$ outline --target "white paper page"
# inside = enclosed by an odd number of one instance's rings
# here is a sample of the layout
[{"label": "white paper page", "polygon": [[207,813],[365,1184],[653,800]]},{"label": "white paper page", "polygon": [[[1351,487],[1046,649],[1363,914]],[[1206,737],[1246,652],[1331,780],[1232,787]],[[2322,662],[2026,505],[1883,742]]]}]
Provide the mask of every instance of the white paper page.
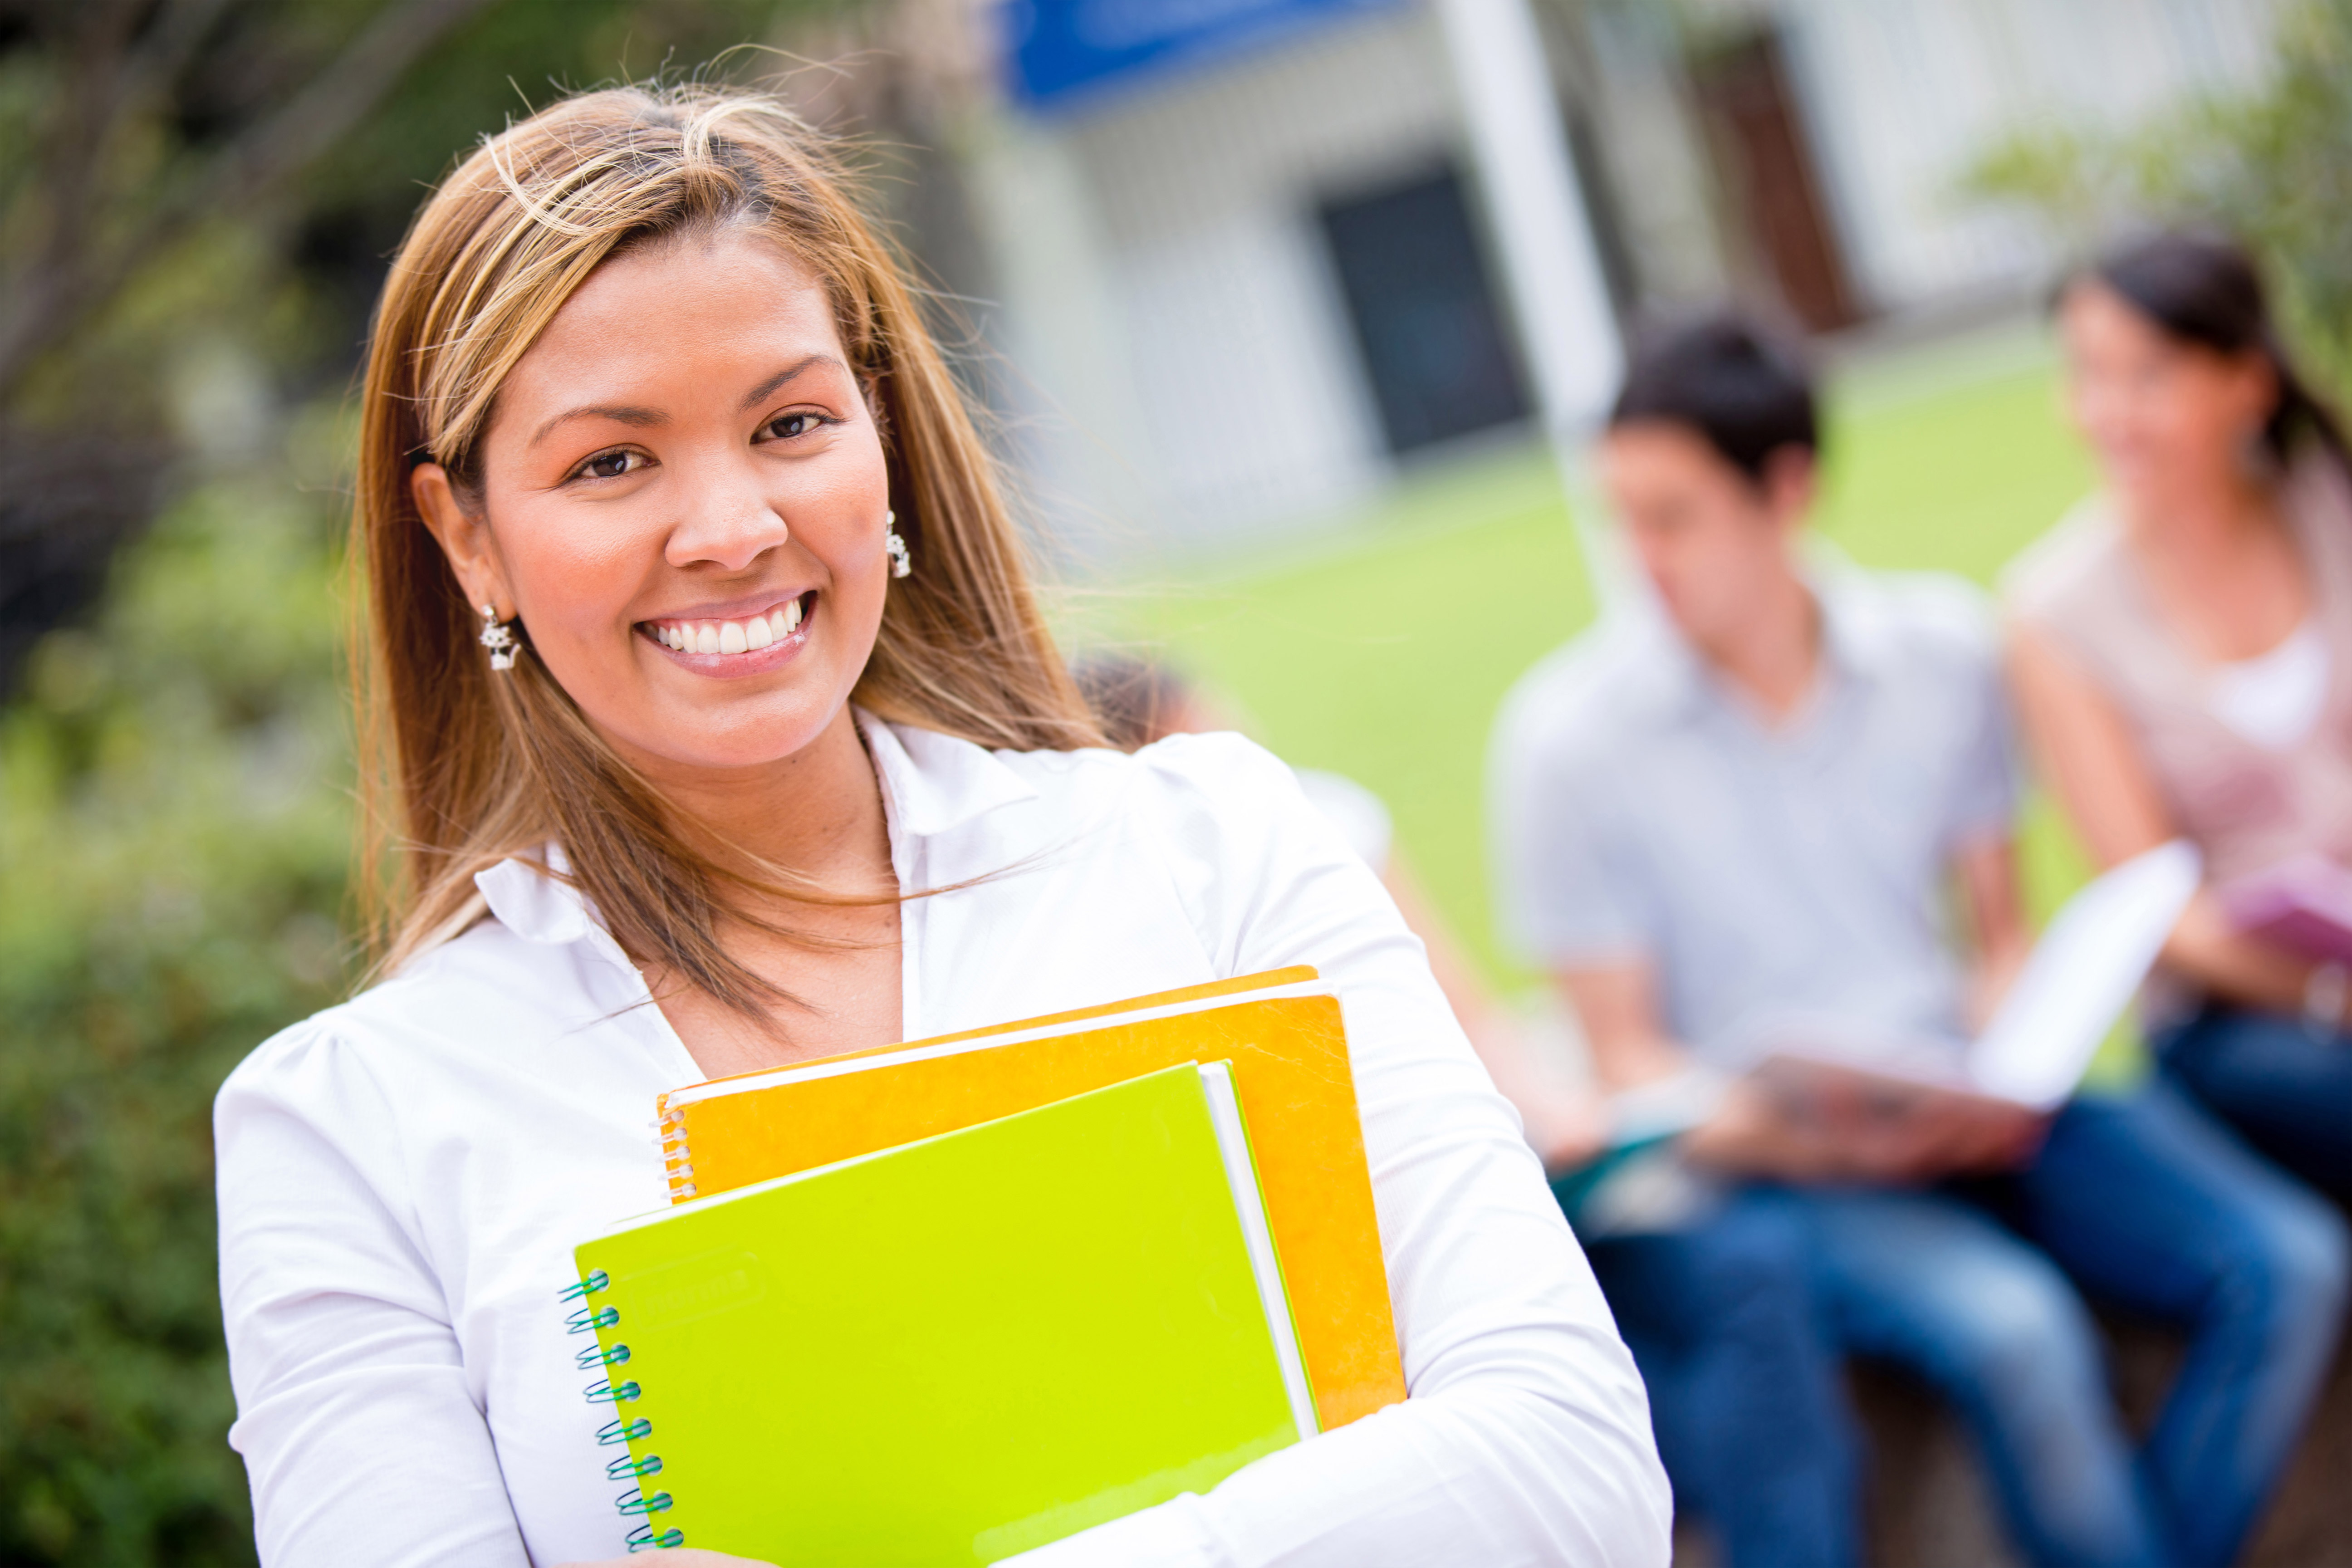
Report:
[{"label": "white paper page", "polygon": [[1302,1442],[1318,1434],[1319,1427],[1263,1203],[1238,1100],[1228,1065],[1222,1061],[1198,1065],[1226,1171],[1299,1438]]},{"label": "white paper page", "polygon": [[2067,902],[2045,931],[1990,1026],[1968,1055],[1968,1079],[1979,1091],[2048,1110],[2073,1092],[2105,1037],[2132,998],[2201,880],[2201,859],[2193,846],[2177,839],[2107,871]]}]

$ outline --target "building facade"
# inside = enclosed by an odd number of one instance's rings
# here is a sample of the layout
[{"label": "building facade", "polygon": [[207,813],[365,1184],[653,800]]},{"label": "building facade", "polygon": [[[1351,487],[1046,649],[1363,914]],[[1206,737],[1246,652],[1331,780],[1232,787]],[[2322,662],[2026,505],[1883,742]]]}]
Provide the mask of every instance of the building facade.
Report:
[{"label": "building facade", "polygon": [[975,98],[949,135],[969,222],[957,291],[970,297],[994,365],[987,384],[1043,512],[1082,555],[1217,548],[1342,515],[1418,462],[1531,430],[1543,403],[1523,264],[1516,294],[1496,204],[1525,188],[1473,134],[1458,25],[1464,6],[1524,10],[1557,117],[1568,193],[1614,322],[1738,296],[1817,333],[1994,309],[2031,299],[2056,258],[2027,220],[1965,197],[1963,173],[2002,138],[2034,126],[2127,127],[2198,95],[2257,87],[2286,0],[1017,0],[965,6]]}]

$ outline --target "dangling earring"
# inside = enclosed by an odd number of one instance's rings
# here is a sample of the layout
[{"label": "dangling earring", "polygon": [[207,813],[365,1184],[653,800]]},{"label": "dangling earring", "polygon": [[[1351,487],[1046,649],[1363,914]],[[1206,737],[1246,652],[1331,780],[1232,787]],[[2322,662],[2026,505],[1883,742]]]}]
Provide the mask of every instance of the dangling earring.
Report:
[{"label": "dangling earring", "polygon": [[905,540],[896,530],[896,510],[886,511],[886,527],[885,548],[889,558],[891,576],[895,579],[904,579],[910,575],[912,568],[910,552]]},{"label": "dangling earring", "polygon": [[494,605],[486,603],[479,607],[484,622],[478,639],[481,645],[490,651],[489,667],[494,671],[508,671],[513,668],[520,646],[515,639],[510,624],[499,621]]}]

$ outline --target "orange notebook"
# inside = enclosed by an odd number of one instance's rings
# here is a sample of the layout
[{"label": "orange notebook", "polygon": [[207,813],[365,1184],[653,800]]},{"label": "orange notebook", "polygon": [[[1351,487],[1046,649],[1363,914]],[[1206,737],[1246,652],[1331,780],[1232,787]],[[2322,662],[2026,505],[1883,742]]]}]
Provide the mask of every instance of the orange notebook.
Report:
[{"label": "orange notebook", "polygon": [[1229,1061],[1257,1160],[1259,1179],[1321,1428],[1327,1431],[1404,1398],[1405,1392],[1339,1003],[1302,967],[964,1034],[709,1081],[664,1094],[659,1104],[674,1200],[704,1196],[967,1127],[1185,1062]]}]

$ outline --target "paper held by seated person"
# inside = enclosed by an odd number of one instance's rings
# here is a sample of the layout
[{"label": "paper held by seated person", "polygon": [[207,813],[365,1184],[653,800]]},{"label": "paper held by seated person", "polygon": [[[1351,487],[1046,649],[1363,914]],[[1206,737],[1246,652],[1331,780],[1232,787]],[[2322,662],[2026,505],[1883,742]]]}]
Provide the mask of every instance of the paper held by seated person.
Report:
[{"label": "paper held by seated person", "polygon": [[1759,1075],[1795,1086],[1864,1088],[1896,1100],[1921,1087],[2048,1112],[2074,1093],[2107,1034],[2125,1012],[2200,884],[2202,860],[2192,845],[2177,839],[2117,866],[2078,892],[2053,919],[1984,1031],[1972,1042],[1894,1038],[1845,1019],[1792,1015],[1767,1021],[1748,1032],[1737,1051]]},{"label": "paper held by seated person", "polygon": [[2238,931],[2315,961],[2352,965],[2352,869],[2327,857],[2315,854],[2297,857],[2225,884],[2217,890],[2225,915]]}]

